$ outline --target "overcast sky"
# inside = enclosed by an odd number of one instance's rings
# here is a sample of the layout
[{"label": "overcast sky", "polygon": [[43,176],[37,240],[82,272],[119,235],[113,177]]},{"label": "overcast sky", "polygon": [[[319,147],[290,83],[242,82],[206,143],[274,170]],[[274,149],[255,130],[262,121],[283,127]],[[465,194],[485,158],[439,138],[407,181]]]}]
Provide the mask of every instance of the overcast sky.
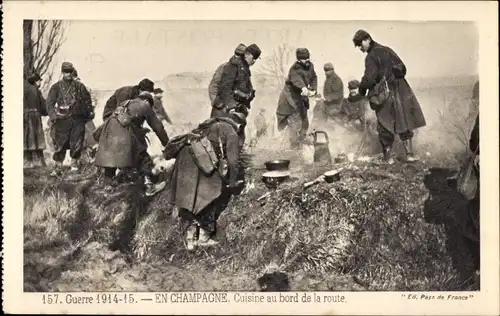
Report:
[{"label": "overcast sky", "polygon": [[[368,31],[376,41],[393,48],[406,63],[409,77],[431,77],[473,75],[477,74],[478,42],[477,28],[471,23],[453,22],[323,21],[127,21],[71,21],[65,42],[56,58],[56,71],[60,70],[60,63],[65,60],[73,62],[84,82],[94,89],[115,89],[120,86],[136,83],[146,76],[156,81],[171,73],[198,71],[214,71],[217,66],[228,59],[239,42],[247,44],[256,43],[262,48],[262,58],[269,56],[280,43],[286,43],[294,49],[298,47],[308,47],[311,53],[311,59],[320,70],[325,62],[332,62],[341,76],[347,80],[361,77],[364,67],[364,55],[354,47],[351,39],[357,29],[362,28]],[[257,73],[264,60],[260,60],[252,69]]]}]

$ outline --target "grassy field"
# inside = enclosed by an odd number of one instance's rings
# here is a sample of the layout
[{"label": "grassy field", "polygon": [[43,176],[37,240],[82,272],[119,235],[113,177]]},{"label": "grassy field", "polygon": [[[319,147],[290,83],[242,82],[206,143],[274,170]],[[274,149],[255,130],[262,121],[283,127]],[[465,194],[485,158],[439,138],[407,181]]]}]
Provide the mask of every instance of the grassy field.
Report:
[{"label": "grassy field", "polygon": [[[454,115],[464,121],[457,126],[468,130],[465,120],[469,87],[416,91],[428,120],[428,126],[417,133],[418,152],[424,160],[414,164],[397,163],[386,167],[374,162],[355,162],[344,171],[340,182],[318,185],[303,192],[302,184],[315,178],[327,169],[308,165],[310,157],[287,151],[279,137],[271,135],[261,140],[250,150],[255,168],[250,169],[248,191],[232,200],[228,208],[220,217],[220,246],[186,252],[178,221],[165,201],[167,190],[152,198],[143,197],[136,185],[123,185],[110,195],[103,191],[92,166],[88,166],[78,178],[68,174],[62,179],[53,179],[48,176],[50,169],[24,170],[24,291],[89,291],[262,290],[411,291],[422,290],[478,290],[479,285],[474,278],[474,246],[460,234],[466,213],[466,202],[446,185],[446,177],[453,174],[464,147],[454,124],[449,123],[437,112],[451,105],[465,110]],[[267,190],[260,180],[261,167],[264,160],[283,157],[292,158],[293,178],[261,202],[256,200]],[[194,109],[203,104],[201,93],[183,94],[184,101],[166,105],[177,125],[167,127],[171,136],[184,131],[203,119],[205,114]],[[358,147],[358,137],[337,129],[331,132],[332,155]],[[253,110],[266,106],[271,121],[276,101],[270,95],[262,97]],[[189,103],[191,113],[198,113],[200,117],[182,117],[179,109],[188,110]],[[158,156],[161,148],[153,141],[150,152]],[[173,93],[171,100],[179,100],[180,96]],[[170,169],[163,174],[168,181]]]}]

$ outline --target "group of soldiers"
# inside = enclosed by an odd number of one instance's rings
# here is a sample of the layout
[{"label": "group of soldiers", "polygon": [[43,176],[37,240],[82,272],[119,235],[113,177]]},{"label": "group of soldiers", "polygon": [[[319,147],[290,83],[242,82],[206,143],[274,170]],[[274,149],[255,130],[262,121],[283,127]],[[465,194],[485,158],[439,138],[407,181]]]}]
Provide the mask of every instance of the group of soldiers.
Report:
[{"label": "group of soldiers", "polygon": [[[210,117],[191,132],[169,138],[161,120],[172,123],[166,114],[155,111],[155,103],[162,91],[155,89],[153,80],[144,79],[136,85],[123,87],[115,91],[106,103],[102,116],[103,124],[93,131],[92,135],[97,145],[94,164],[101,169],[107,187],[112,188],[114,182],[126,179],[142,179],[147,197],[153,195],[165,188],[165,182],[154,178],[153,172],[154,164],[147,150],[148,146],[146,134],[151,131],[142,125],[147,122],[164,147],[163,157],[175,160],[168,198],[182,220],[188,249],[215,244],[217,218],[227,205],[231,196],[240,194],[245,185],[245,174],[240,155],[246,140],[245,131],[252,102],[257,94],[251,81],[251,68],[261,56],[261,49],[255,44],[247,45],[239,44],[230,58],[216,69],[208,90],[211,107]],[[366,128],[365,109],[368,105],[377,115],[377,129],[385,163],[392,163],[391,150],[396,134],[403,142],[408,162],[416,160],[412,147],[413,130],[427,125],[421,108],[407,81],[405,65],[393,50],[374,41],[370,34],[360,29],[353,37],[354,46],[366,54],[364,74],[360,81],[354,80],[348,82],[349,96],[344,99],[343,84],[330,62],[324,65],[326,78],[322,97],[317,93],[318,79],[307,48],[297,48],[296,60],[290,69],[280,96],[276,113],[279,130],[288,129],[291,148],[299,148],[305,140],[309,127],[309,98],[318,98],[314,115],[322,124],[328,124],[328,118],[342,117],[346,121],[358,121],[362,129]],[[51,135],[55,148],[53,158],[56,163],[56,170],[60,170],[66,151],[70,150],[73,169],[77,170],[85,133],[85,126],[95,117],[89,91],[80,81],[75,80],[73,64],[66,62],[62,66],[63,78],[50,88],[46,107],[37,86],[40,78],[35,76],[28,78],[25,88],[25,153],[37,158],[41,155],[43,139],[40,116],[48,115],[51,122]]]}]

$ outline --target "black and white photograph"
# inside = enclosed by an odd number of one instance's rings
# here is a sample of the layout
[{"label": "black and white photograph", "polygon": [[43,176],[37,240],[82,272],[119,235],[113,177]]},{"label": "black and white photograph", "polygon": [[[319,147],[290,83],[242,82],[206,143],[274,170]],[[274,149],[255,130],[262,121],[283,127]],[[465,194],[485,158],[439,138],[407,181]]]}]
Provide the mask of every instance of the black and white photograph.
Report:
[{"label": "black and white photograph", "polygon": [[[23,114],[22,195],[16,205],[23,208],[5,210],[22,216],[22,249],[22,293],[110,292],[202,292],[201,296],[228,291],[230,303],[259,303],[258,292],[281,292],[271,303],[300,303],[299,292],[314,292],[313,303],[342,304],[349,292],[399,292],[406,301],[432,299],[419,292],[443,293],[443,301],[465,302],[484,289],[483,260],[497,260],[485,255],[479,213],[498,217],[498,205],[487,207],[480,194],[480,175],[498,181],[498,177],[480,169],[479,145],[484,143],[483,110],[498,116],[498,99],[484,100],[483,83],[488,74],[480,73],[480,25],[474,20],[352,19],[263,19],[236,17],[225,19],[148,18],[141,14],[133,20],[112,13],[108,19],[23,17],[16,27],[22,27],[22,49],[16,49],[19,77],[22,63]],[[168,294],[169,302],[186,303],[192,298]],[[20,113],[20,93],[15,94],[14,104],[2,104]],[[14,155],[18,167],[21,153],[5,148],[4,155]],[[60,294],[61,304],[76,303],[77,299]],[[488,242],[498,242],[498,225],[495,232]],[[10,130],[3,126],[4,142]]]}]

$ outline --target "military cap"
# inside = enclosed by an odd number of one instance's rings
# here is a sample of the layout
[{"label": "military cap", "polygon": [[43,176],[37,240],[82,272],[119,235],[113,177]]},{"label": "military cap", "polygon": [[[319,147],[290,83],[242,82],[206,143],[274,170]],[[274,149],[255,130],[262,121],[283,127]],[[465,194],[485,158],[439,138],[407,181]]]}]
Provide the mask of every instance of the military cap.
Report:
[{"label": "military cap", "polygon": [[296,58],[299,59],[308,59],[310,58],[310,54],[308,49],[306,48],[297,48],[296,51]]},{"label": "military cap", "polygon": [[350,89],[350,90],[359,88],[360,84],[361,83],[357,80],[352,80],[348,82],[348,89]]},{"label": "military cap", "polygon": [[145,78],[146,79],[141,80],[139,84],[139,89],[142,91],[153,92],[154,90],[154,82],[149,79]]},{"label": "military cap", "polygon": [[334,67],[332,63],[329,62],[325,64],[323,68],[324,68],[324,71],[333,71],[334,69]]},{"label": "military cap", "polygon": [[371,36],[367,31],[361,30],[361,29],[357,31],[354,36],[353,39],[354,46],[360,46],[362,41],[367,39],[372,37]]},{"label": "military cap", "polygon": [[237,55],[243,55],[246,49],[247,48],[245,44],[241,43],[235,48],[234,54],[235,53]]},{"label": "military cap", "polygon": [[255,59],[256,59],[260,58],[261,52],[260,48],[255,44],[250,44],[245,50],[245,52],[249,52],[254,58]]},{"label": "military cap", "polygon": [[36,72],[33,72],[28,74],[28,81],[33,83],[38,81],[41,80],[41,76]]},{"label": "military cap", "polygon": [[61,71],[64,72],[72,72],[74,69],[74,67],[72,63],[70,62],[63,62],[61,66]]},{"label": "military cap", "polygon": [[139,98],[148,101],[148,102],[151,105],[149,106],[153,106],[154,102],[153,98],[150,92],[144,91],[143,91],[139,94]]}]

